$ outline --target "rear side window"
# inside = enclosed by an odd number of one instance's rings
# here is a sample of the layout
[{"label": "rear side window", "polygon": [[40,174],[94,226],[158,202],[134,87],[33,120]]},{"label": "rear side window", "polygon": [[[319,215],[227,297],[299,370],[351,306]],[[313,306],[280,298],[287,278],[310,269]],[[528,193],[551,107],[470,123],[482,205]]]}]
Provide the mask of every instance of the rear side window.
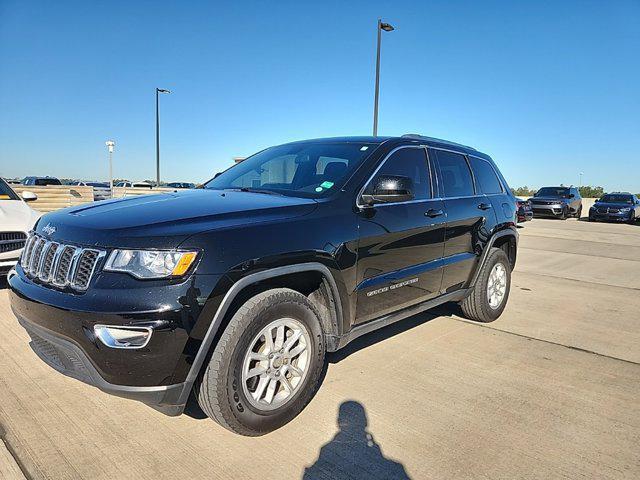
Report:
[{"label": "rear side window", "polygon": [[473,157],[470,157],[470,162],[478,185],[482,193],[487,194],[493,194],[502,193],[502,189],[501,184],[492,166],[487,161]]},{"label": "rear side window", "polygon": [[464,156],[456,153],[439,150],[430,150],[430,153],[435,155],[439,165],[442,179],[443,197],[457,197],[472,196],[475,194],[471,172]]},{"label": "rear side window", "polygon": [[372,193],[371,190],[377,183],[378,177],[390,175],[397,176],[403,176],[411,178],[414,184],[414,195],[416,200],[426,199],[431,198],[430,177],[424,148],[402,148],[391,155],[382,166],[368,185],[365,193]]}]

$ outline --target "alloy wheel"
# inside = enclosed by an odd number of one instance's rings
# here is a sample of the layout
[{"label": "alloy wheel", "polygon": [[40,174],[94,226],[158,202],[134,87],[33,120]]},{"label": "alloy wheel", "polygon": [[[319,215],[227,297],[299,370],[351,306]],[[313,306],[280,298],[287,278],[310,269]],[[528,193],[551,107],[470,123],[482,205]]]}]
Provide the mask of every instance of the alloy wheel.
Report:
[{"label": "alloy wheel", "polygon": [[487,297],[489,305],[493,310],[499,308],[503,301],[506,293],[507,283],[507,272],[505,266],[501,263],[496,263],[490,273],[487,286]]},{"label": "alloy wheel", "polygon": [[288,402],[301,387],[308,373],[311,361],[311,339],[307,329],[300,321],[290,318],[284,318],[273,321],[263,328],[253,339],[243,361],[241,380],[244,393],[250,404],[260,410],[275,410]]}]

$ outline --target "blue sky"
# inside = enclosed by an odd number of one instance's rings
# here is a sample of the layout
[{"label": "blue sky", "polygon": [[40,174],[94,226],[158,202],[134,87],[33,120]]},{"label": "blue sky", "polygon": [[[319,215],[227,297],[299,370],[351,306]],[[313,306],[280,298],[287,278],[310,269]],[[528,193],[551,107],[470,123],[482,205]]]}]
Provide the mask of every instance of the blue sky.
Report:
[{"label": "blue sky", "polygon": [[0,0],[0,175],[12,177],[38,174],[91,179],[108,179],[105,139],[115,139],[114,176],[132,179],[155,178],[155,86],[174,91],[161,98],[162,179],[203,181],[230,164],[232,156],[245,156],[267,146],[298,139],[371,133],[376,21],[379,16],[397,28],[383,37],[379,134],[392,135],[415,132],[466,143],[492,155],[512,186],[579,183],[579,172],[584,172],[583,183],[640,192],[640,1],[514,2],[510,1],[350,2],[126,2],[44,2]]}]

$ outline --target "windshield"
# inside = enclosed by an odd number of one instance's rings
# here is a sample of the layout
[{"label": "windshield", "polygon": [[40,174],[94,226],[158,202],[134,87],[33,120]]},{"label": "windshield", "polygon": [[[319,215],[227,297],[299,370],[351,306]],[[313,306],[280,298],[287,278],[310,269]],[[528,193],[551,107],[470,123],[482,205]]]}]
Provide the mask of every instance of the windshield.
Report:
[{"label": "windshield", "polygon": [[351,174],[375,148],[378,144],[368,143],[306,143],[290,144],[269,148],[254,155],[227,170],[205,184],[205,188],[218,190],[229,189],[237,189],[311,198],[317,198],[329,195],[342,187]]},{"label": "windshield", "polygon": [[633,204],[632,195],[617,195],[609,194],[603,196],[598,202],[605,203],[616,203]]},{"label": "windshield", "polygon": [[568,198],[570,191],[570,189],[565,187],[543,187],[536,192],[534,196],[537,197],[553,197]]},{"label": "windshield", "polygon": [[0,178],[0,200],[19,200],[19,199],[18,195],[14,192],[4,180]]}]

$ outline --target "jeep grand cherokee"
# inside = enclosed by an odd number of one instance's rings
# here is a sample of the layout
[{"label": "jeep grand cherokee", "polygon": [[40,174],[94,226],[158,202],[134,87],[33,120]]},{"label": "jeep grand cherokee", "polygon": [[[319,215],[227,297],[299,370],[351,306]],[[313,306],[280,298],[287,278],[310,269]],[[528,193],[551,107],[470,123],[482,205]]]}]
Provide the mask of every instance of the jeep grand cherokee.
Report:
[{"label": "jeep grand cherokee", "polygon": [[113,394],[136,399],[170,415],[180,415],[193,389],[204,413],[228,429],[244,435],[262,435],[292,420],[312,398],[320,379],[326,353],[338,350],[359,336],[448,301],[459,302],[466,317],[481,322],[491,322],[501,315],[507,302],[517,246],[515,199],[491,158],[475,149],[438,139],[411,135],[400,137],[354,137],[303,141],[265,149],[218,175],[202,189],[116,200],[75,207],[44,215],[31,234],[16,270],[9,276],[12,308],[40,358],[57,370]]}]

